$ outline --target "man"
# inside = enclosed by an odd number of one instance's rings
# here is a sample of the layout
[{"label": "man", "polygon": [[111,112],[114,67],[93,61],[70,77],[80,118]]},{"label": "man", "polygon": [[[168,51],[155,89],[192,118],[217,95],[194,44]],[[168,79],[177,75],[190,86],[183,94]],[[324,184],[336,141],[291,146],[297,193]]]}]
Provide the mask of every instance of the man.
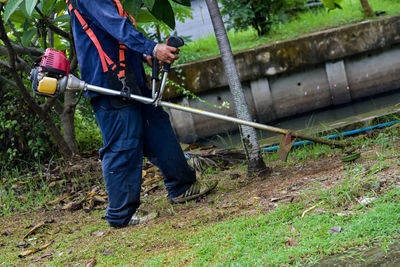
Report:
[{"label": "man", "polygon": [[[101,130],[104,145],[100,150],[100,155],[109,203],[105,217],[112,227],[122,227],[140,222],[136,217],[132,218],[140,204],[140,195],[142,176],[142,162],[144,155],[162,171],[169,198],[172,202],[178,203],[197,198],[207,193],[216,186],[216,181],[209,185],[196,181],[195,171],[187,163],[185,157],[171,127],[167,113],[160,107],[156,107],[114,97],[87,92],[86,96],[90,98],[96,118]],[[103,87],[137,93],[150,97],[150,91],[147,86],[143,63],[143,58],[148,60],[150,56],[156,57],[159,61],[171,64],[178,58],[178,49],[164,44],[158,44],[144,37],[142,33],[136,30],[130,19],[124,13],[118,0],[67,0],[69,11],[71,15],[71,25],[82,79],[87,83]]]}]

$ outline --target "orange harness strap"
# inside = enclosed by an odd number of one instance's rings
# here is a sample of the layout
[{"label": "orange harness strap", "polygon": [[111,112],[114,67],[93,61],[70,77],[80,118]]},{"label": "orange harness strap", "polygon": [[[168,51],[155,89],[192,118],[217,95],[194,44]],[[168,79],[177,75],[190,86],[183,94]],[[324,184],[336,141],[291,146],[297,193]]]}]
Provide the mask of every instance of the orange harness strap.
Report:
[{"label": "orange harness strap", "polygon": [[[70,0],[66,0],[67,6],[68,4],[68,9],[70,13],[74,12],[83,29],[92,41],[97,49],[99,54],[102,65],[103,71],[106,72],[109,70],[109,66],[115,64],[104,51],[98,39],[88,25],[83,17],[76,8],[71,2]],[[118,76],[120,78],[124,78],[126,74],[125,71],[125,50],[128,48],[121,42],[119,42],[119,58],[121,70],[119,71]],[[134,24],[135,28],[137,29],[136,22],[133,17],[123,10],[123,8],[119,0],[113,0],[115,6],[120,16],[130,18]],[[111,68],[115,70],[116,65]]]}]

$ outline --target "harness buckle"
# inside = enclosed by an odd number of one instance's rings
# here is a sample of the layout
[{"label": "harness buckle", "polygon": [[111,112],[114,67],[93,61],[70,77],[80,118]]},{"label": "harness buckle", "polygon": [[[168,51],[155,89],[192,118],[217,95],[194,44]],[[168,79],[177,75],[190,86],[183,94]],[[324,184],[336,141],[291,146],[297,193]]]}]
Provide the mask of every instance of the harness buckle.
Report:
[{"label": "harness buckle", "polygon": [[124,77],[120,78],[119,79],[122,84],[121,95],[124,99],[125,101],[126,99],[124,98],[128,98],[129,99],[131,94],[131,90],[129,86],[127,86],[126,82],[126,78]]}]

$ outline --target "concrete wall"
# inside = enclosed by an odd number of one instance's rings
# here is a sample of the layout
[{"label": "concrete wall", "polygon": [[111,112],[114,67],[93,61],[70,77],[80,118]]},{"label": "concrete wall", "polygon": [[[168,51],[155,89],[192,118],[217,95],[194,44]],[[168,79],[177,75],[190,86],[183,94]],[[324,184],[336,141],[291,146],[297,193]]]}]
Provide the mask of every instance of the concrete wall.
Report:
[{"label": "concrete wall", "polygon": [[[309,111],[350,102],[354,100],[400,88],[400,16],[371,21],[310,34],[290,40],[278,42],[236,53],[235,60],[244,89],[251,114],[256,121],[265,123]],[[233,103],[224,73],[221,58],[215,57],[179,66],[184,77],[185,88],[191,90],[210,103],[219,104],[225,101]],[[180,140],[184,142],[193,142],[199,137],[205,137],[235,129],[235,125],[198,116],[171,110],[171,121]],[[234,116],[234,108],[232,103],[230,109],[214,109],[195,101],[182,98],[171,89],[167,92],[169,97],[179,103],[228,115]],[[179,81],[178,77],[171,74],[173,80]]]}]

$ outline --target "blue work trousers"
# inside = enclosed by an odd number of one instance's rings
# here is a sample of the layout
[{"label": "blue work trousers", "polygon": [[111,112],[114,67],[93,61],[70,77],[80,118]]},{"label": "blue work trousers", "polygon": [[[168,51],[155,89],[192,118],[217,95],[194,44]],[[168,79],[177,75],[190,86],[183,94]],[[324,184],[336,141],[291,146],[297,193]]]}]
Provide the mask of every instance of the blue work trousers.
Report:
[{"label": "blue work trousers", "polygon": [[168,114],[160,107],[156,107],[135,102],[128,106],[121,108],[115,108],[111,105],[109,96],[102,95],[92,98],[91,102],[96,118],[101,130],[103,141],[103,146],[100,150],[103,174],[108,195],[109,204],[107,208],[105,218],[112,227],[125,227],[140,204],[140,195],[142,179],[142,170],[143,156],[147,157],[152,163],[158,166],[164,176],[164,182],[170,198],[177,197],[186,191],[196,180],[195,171],[188,164],[171,126]]}]

